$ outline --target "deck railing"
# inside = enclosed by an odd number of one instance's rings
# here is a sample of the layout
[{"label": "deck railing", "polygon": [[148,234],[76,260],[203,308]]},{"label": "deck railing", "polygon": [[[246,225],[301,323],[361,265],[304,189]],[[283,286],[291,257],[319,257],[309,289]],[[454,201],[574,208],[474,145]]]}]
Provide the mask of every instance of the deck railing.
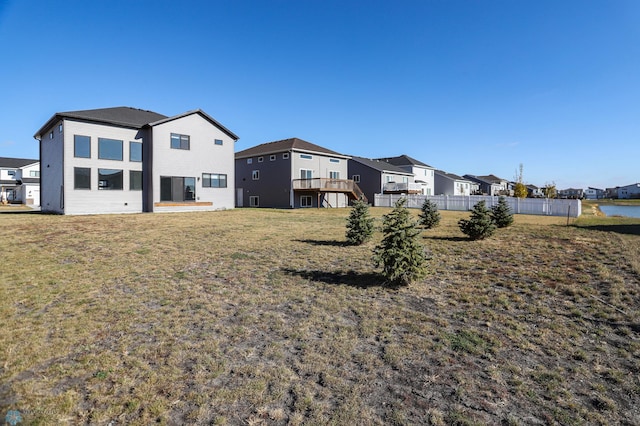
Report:
[{"label": "deck railing", "polygon": [[293,180],[293,190],[305,190],[325,192],[338,192],[349,193],[355,198],[360,198],[364,196],[364,194],[357,184],[353,180],[347,179],[317,178],[313,178],[309,179],[297,179]]},{"label": "deck railing", "polygon": [[384,184],[383,191],[386,192],[409,192],[422,193],[422,184],[418,183],[408,182],[388,182]]}]

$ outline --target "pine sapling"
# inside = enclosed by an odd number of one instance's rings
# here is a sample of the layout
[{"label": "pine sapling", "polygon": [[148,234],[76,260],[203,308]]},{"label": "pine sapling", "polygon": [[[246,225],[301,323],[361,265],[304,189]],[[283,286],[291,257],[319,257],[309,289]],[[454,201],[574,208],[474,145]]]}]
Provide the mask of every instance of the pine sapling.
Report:
[{"label": "pine sapling", "polygon": [[471,212],[471,216],[469,220],[463,219],[459,220],[458,224],[462,232],[474,240],[484,239],[490,236],[495,232],[496,226],[491,218],[490,211],[486,208],[485,201],[479,201],[474,207]]},{"label": "pine sapling", "polygon": [[426,198],[421,208],[421,212],[419,215],[419,221],[420,225],[426,229],[431,229],[435,227],[439,224],[441,217],[439,210],[438,212],[437,204],[427,199]]},{"label": "pine sapling", "polygon": [[356,245],[360,245],[372,238],[374,228],[373,219],[369,213],[369,207],[367,203],[360,199],[354,202],[347,221],[346,238],[349,244]]},{"label": "pine sapling", "polygon": [[492,206],[491,211],[491,217],[493,221],[498,228],[502,228],[510,226],[513,222],[514,218],[510,208],[505,197],[500,195],[499,200],[497,205]]}]

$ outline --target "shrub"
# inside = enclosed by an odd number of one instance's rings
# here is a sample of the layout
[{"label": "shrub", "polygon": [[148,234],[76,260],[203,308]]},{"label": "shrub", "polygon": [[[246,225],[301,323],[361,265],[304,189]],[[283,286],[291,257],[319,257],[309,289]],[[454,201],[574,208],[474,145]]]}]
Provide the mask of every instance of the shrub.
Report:
[{"label": "shrub", "polygon": [[346,237],[348,242],[353,245],[360,245],[372,237],[374,228],[373,219],[369,213],[369,205],[360,199],[354,202],[347,221]]},{"label": "shrub", "polygon": [[430,229],[435,227],[439,224],[441,216],[435,203],[427,199],[426,198],[421,208],[421,212],[419,215],[419,223],[426,229]]},{"label": "shrub", "polygon": [[500,196],[499,201],[497,205],[492,206],[491,211],[491,217],[493,221],[498,228],[502,228],[510,226],[513,222],[514,218],[510,208],[504,196]]},{"label": "shrub", "polygon": [[495,232],[496,226],[491,218],[490,211],[486,208],[485,201],[479,201],[474,207],[471,212],[471,216],[469,220],[463,219],[459,220],[458,224],[462,232],[474,240],[484,239],[490,236]]},{"label": "shrub", "polygon": [[408,285],[414,280],[423,277],[426,272],[426,257],[424,249],[417,240],[419,233],[416,222],[412,220],[411,215],[405,205],[407,199],[401,198],[395,205],[394,209],[388,214],[383,216],[383,232],[384,236],[381,242],[374,250],[374,261],[376,267],[383,266],[382,275],[390,282],[395,285]]}]

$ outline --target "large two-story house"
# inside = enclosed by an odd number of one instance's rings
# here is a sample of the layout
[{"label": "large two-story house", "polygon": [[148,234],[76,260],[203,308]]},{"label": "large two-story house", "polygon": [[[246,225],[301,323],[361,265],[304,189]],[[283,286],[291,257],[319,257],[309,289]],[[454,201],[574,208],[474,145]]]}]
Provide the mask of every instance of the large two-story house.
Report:
[{"label": "large two-story house", "polygon": [[478,184],[480,195],[488,195],[492,196],[505,195],[510,195],[509,192],[510,185],[508,181],[500,178],[494,175],[485,175],[481,176],[466,174],[462,177]]},{"label": "large two-story house", "polygon": [[312,207],[348,207],[349,200],[363,196],[362,192],[356,183],[348,177],[348,161],[350,157],[297,138],[265,143],[235,153],[236,176],[235,183],[237,193],[236,206],[243,207],[297,208]]},{"label": "large two-story house", "polygon": [[10,158],[0,157],[0,202],[24,204],[34,206],[38,206],[40,202],[40,180],[39,161],[34,159]]},{"label": "large two-story house", "polygon": [[414,174],[390,163],[385,161],[368,159],[362,157],[352,156],[348,162],[348,171],[351,178],[361,189],[369,201],[373,203],[375,194],[389,193],[422,194],[423,188],[423,184],[415,182],[415,178]]},{"label": "large two-story house", "polygon": [[434,169],[433,167],[411,157],[407,155],[402,155],[394,157],[379,158],[378,160],[387,162],[414,175],[414,181],[421,185],[421,193],[424,195],[435,195],[434,189],[435,185]]},{"label": "large two-story house", "polygon": [[239,137],[200,109],[170,117],[150,111],[126,107],[109,108],[56,113],[33,135],[40,143],[41,175],[41,209],[46,212],[65,214],[130,213],[141,212],[216,210],[234,208],[234,143]]},{"label": "large two-story house", "polygon": [[471,190],[472,182],[469,180],[454,174],[439,170],[434,170],[435,178],[435,195],[451,195],[455,196],[460,195],[467,196],[471,194]]}]

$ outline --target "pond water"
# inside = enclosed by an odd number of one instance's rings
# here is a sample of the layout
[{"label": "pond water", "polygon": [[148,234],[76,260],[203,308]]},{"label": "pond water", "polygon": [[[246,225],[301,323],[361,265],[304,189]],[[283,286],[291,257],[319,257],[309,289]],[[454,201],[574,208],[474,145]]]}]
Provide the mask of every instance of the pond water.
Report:
[{"label": "pond water", "polygon": [[624,216],[629,217],[640,218],[640,206],[630,206],[608,205],[600,205],[599,209],[608,216]]}]

